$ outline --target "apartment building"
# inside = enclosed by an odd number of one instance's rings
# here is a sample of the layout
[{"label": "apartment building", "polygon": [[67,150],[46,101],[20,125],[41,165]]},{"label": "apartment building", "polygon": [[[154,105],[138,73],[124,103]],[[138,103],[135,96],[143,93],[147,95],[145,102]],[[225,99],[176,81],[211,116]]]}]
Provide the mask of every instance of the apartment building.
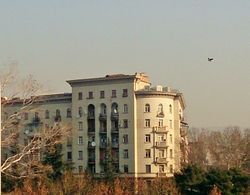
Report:
[{"label": "apartment building", "polygon": [[[187,151],[186,132],[188,127],[183,115],[185,107],[184,99],[182,93],[167,87],[160,86],[152,87],[148,76],[143,73],[136,73],[132,75],[116,74],[98,78],[70,80],[66,82],[72,87],[72,93],[41,96],[42,101],[35,103],[39,106],[39,111],[26,113],[22,119],[25,124],[23,130],[25,132],[19,135],[18,142],[27,142],[27,137],[32,135],[33,132],[38,130],[38,127],[51,126],[54,122],[69,123],[72,125],[72,136],[63,146],[63,159],[74,163],[76,173],[82,172],[86,169],[97,175],[102,175],[106,170],[107,161],[111,162],[114,168],[115,172],[133,177],[138,177],[151,178],[161,176],[172,176],[174,172],[179,170],[182,163],[187,161]],[[19,100],[16,99],[11,101],[2,108],[2,119],[4,120],[11,114],[17,112],[21,105]]]}]

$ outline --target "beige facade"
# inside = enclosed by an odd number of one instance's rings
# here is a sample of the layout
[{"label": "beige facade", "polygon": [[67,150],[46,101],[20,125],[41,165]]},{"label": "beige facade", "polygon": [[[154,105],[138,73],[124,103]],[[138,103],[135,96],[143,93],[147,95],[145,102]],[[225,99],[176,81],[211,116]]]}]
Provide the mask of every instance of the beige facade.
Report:
[{"label": "beige facade", "polygon": [[[106,171],[107,155],[108,149],[112,156],[112,163],[116,171],[134,177],[143,177],[148,178],[160,176],[171,176],[174,172],[179,170],[181,165],[181,161],[185,161],[185,133],[183,133],[183,126],[188,127],[184,120],[183,114],[185,107],[184,100],[182,94],[175,90],[161,86],[151,87],[149,79],[146,74],[138,73],[134,75],[108,75],[104,77],[89,79],[83,79],[67,81],[72,88],[72,94],[60,94],[45,96],[46,101],[39,102],[39,118],[42,125],[53,125],[54,122],[58,115],[58,110],[60,111],[59,115],[62,123],[71,123],[73,128],[72,133],[72,138],[65,143],[63,151],[64,159],[74,163],[76,173],[83,171],[87,168],[92,172],[100,175]],[[11,114],[19,109],[18,104],[6,105],[2,110],[2,117],[7,113]],[[30,124],[34,118],[34,113],[29,113],[30,119],[25,123]],[[22,141],[25,139],[22,135],[18,141]],[[46,117],[46,112],[50,113],[50,118]]]}]

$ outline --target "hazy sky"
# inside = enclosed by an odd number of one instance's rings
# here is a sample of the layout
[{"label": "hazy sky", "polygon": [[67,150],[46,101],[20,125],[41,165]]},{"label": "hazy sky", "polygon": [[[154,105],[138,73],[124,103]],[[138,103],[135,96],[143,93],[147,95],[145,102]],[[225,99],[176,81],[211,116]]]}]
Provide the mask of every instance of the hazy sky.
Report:
[{"label": "hazy sky", "polygon": [[[93,77],[114,73],[132,74],[136,72],[146,72],[150,77],[153,84],[160,84],[170,86],[181,90],[184,94],[187,106],[186,114],[190,126],[205,127],[218,127],[232,125],[238,125],[244,127],[250,127],[250,0],[150,0],[115,0],[111,1],[105,0],[74,1],[58,0],[23,1],[19,0],[1,0],[0,5],[0,65],[2,66],[14,60],[18,62],[19,71],[23,74],[32,74],[52,92],[69,92],[70,88],[64,81],[70,79]],[[215,57],[215,62],[208,62],[207,57]]]}]

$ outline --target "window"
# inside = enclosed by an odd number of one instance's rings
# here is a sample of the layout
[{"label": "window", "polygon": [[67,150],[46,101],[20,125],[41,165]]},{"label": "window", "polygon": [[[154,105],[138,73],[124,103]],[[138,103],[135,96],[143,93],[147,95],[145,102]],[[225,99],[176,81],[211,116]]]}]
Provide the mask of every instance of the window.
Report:
[{"label": "window", "polygon": [[170,149],[170,158],[173,158],[173,151],[174,150]]},{"label": "window", "polygon": [[123,92],[122,97],[127,97],[128,95],[128,90],[127,89],[123,89]]},{"label": "window", "polygon": [[163,119],[159,119],[158,124],[159,127],[163,127]]},{"label": "window", "polygon": [[173,165],[170,165],[170,173],[173,173]]},{"label": "window", "polygon": [[48,110],[46,110],[45,113],[45,119],[49,119],[50,118],[50,114]]},{"label": "window", "polygon": [[158,138],[159,142],[165,141],[164,136],[165,135],[159,135]]},{"label": "window", "polygon": [[61,115],[60,114],[60,110],[58,108],[56,111],[56,117],[60,117]]},{"label": "window", "polygon": [[150,143],[150,141],[151,143],[150,134],[146,134],[145,137],[145,141],[146,143]]},{"label": "window", "polygon": [[79,173],[83,173],[83,166],[78,166]]},{"label": "window", "polygon": [[105,104],[103,102],[101,105],[101,115],[106,115],[107,113],[107,108]]},{"label": "window", "polygon": [[91,90],[89,93],[88,99],[93,99],[94,97],[93,96],[93,92]]},{"label": "window", "polygon": [[78,95],[78,100],[82,100],[82,96],[83,98],[82,93],[83,92],[79,92]]},{"label": "window", "polygon": [[[35,112],[35,116],[34,114],[35,119],[38,119],[39,117],[39,113],[37,112]],[[59,115],[60,115],[60,114],[59,113]]]},{"label": "window", "polygon": [[115,98],[116,98],[116,90],[112,90],[112,96],[110,97]]},{"label": "window", "polygon": [[24,113],[24,120],[28,120],[28,113]]},{"label": "window", "polygon": [[60,110],[58,108],[56,111],[56,115],[54,119],[55,122],[60,122],[61,120]]},{"label": "window", "polygon": [[128,134],[124,134],[126,135],[123,135],[123,142],[124,144],[128,144]]},{"label": "window", "polygon": [[145,106],[145,112],[150,112],[150,106],[151,105],[147,104]]},{"label": "window", "polygon": [[128,149],[124,149],[124,150],[123,154],[124,158],[128,158]]},{"label": "window", "polygon": [[123,126],[124,128],[128,128],[128,121],[129,120],[125,119],[123,121]]},{"label": "window", "polygon": [[83,130],[83,122],[78,122],[78,128],[79,130]]},{"label": "window", "polygon": [[160,158],[164,158],[165,154],[164,156],[165,151],[163,150],[159,150],[159,156]]},{"label": "window", "polygon": [[146,173],[151,173],[151,165],[146,165]]},{"label": "window", "polygon": [[72,159],[72,152],[67,152],[67,160],[71,161]]},{"label": "window", "polygon": [[170,135],[170,142],[172,145],[173,142],[173,138],[171,133]]},{"label": "window", "polygon": [[172,114],[172,105],[170,103],[169,108],[169,113]]},{"label": "window", "polygon": [[145,127],[150,127],[150,119],[145,119]]},{"label": "window", "polygon": [[164,105],[160,104],[158,106],[158,110],[157,117],[164,117],[163,106]]},{"label": "window", "polygon": [[128,173],[129,172],[128,169],[128,165],[124,165],[124,173]]},{"label": "window", "polygon": [[161,104],[159,104],[158,109],[158,113],[163,113],[163,105]]},{"label": "window", "polygon": [[105,92],[104,91],[100,91],[100,98],[103,98],[101,99],[105,98]]},{"label": "window", "polygon": [[128,105],[126,104],[124,104],[124,113],[128,113]]},{"label": "window", "polygon": [[169,120],[169,127],[172,128],[173,128],[172,120]]},{"label": "window", "polygon": [[159,165],[159,173],[164,173],[164,165]]},{"label": "window", "polygon": [[81,145],[83,144],[83,138],[84,137],[80,136],[78,138],[78,144]]},{"label": "window", "polygon": [[81,117],[82,117],[83,113],[82,107],[79,107],[78,110],[78,116]]},{"label": "window", "polygon": [[146,155],[145,156],[146,158],[150,158],[151,156],[151,150],[149,149],[147,149],[145,150],[146,154],[145,152]]},{"label": "window", "polygon": [[67,118],[71,118],[71,109],[69,107],[67,110]]},{"label": "window", "polygon": [[83,160],[83,151],[78,151],[78,160]]}]

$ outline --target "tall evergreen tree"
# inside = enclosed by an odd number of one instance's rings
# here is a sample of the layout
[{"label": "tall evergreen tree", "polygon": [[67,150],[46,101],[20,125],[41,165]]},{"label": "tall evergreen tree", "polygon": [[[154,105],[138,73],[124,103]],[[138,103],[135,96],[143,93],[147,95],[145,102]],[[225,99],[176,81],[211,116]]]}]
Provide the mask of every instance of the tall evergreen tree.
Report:
[{"label": "tall evergreen tree", "polygon": [[52,166],[52,172],[48,173],[48,177],[53,180],[56,180],[61,178],[63,169],[64,169],[64,165],[62,161],[62,146],[61,144],[58,144],[48,147],[44,154],[43,163],[43,164]]}]

